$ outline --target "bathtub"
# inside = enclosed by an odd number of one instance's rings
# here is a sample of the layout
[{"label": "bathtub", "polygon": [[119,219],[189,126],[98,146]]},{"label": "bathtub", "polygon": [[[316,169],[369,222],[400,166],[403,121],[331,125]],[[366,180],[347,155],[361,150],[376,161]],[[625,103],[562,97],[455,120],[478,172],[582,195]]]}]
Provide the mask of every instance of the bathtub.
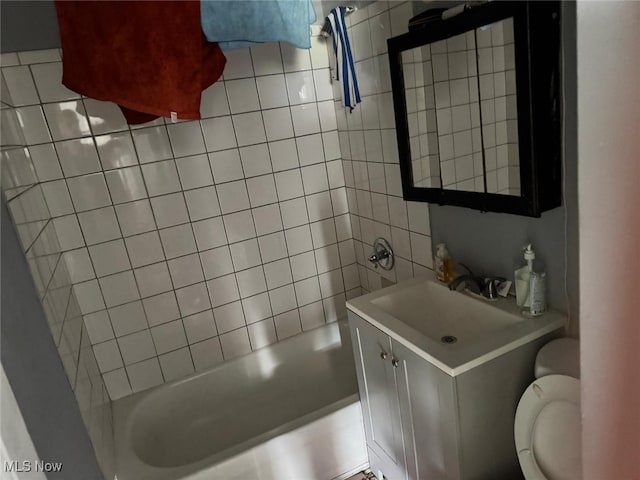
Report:
[{"label": "bathtub", "polygon": [[343,479],[366,467],[368,463],[355,371],[347,324],[341,322],[327,325],[222,364],[208,371],[128,397],[114,402],[114,429],[118,480],[322,480]]}]

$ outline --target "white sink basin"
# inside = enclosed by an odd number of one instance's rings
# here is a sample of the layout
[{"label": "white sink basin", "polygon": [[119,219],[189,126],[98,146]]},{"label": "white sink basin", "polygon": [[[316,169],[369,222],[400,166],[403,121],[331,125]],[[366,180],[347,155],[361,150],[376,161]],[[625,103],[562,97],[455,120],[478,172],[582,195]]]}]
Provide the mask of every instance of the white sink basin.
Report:
[{"label": "white sink basin", "polygon": [[513,298],[501,299],[491,302],[471,294],[448,290],[447,286],[430,277],[423,277],[400,283],[348,301],[346,306],[349,310],[372,324],[435,365],[450,375],[457,375],[545,334],[564,326],[566,317],[556,312],[548,312],[538,318],[522,315]]},{"label": "white sink basin", "polygon": [[389,314],[433,340],[438,341],[445,335],[456,336],[459,341],[468,341],[523,320],[523,318],[493,307],[486,302],[458,292],[451,292],[446,285],[430,281],[422,281],[413,285],[392,289],[387,292],[380,291],[381,296],[375,295],[369,300],[371,304]]}]

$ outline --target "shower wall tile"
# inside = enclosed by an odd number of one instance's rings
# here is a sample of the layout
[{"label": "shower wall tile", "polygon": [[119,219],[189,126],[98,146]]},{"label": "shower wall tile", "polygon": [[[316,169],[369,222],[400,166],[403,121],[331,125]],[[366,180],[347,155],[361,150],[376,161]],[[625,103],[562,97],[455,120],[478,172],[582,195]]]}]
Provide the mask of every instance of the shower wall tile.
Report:
[{"label": "shower wall tile", "polygon": [[[64,102],[80,97],[61,85],[60,51],[55,50],[13,53],[13,62],[5,62],[9,57],[2,55],[3,107],[2,191],[22,246],[56,346],[71,388],[74,392],[85,425],[106,478],[114,476],[113,420],[108,385],[100,372],[120,368],[122,362],[108,314],[97,282],[93,263],[79,224],[75,200],[67,182],[75,175],[89,174],[100,170],[92,138],[87,143],[94,149],[86,155],[84,164],[78,162],[78,155],[85,144],[65,143],[65,139],[78,140],[70,132],[89,132],[81,101]],[[67,120],[65,126],[51,126],[47,124],[50,119],[63,117]],[[59,159],[57,148],[70,155],[62,165]],[[9,132],[7,122],[14,120],[19,132]],[[7,138],[16,145],[5,146]],[[100,348],[94,350],[91,343],[100,344]]]},{"label": "shower wall tile", "polygon": [[[2,76],[6,85],[9,98],[10,97],[12,106],[16,107],[28,105],[35,105],[40,103],[38,95],[31,73],[29,66],[20,66],[10,67],[8,66],[2,69]],[[3,66],[5,65],[3,61]]]},{"label": "shower wall tile", "polygon": [[163,383],[163,379],[158,360],[155,358],[154,358],[140,362],[127,367],[126,371],[131,384],[131,388],[134,393],[156,386]]},{"label": "shower wall tile", "polygon": [[45,103],[61,101],[79,98],[80,95],[68,89],[61,84],[60,79],[62,75],[62,64],[58,61],[31,65],[32,74],[36,84],[41,101]]},{"label": "shower wall tile", "polygon": [[[340,252],[353,248],[353,242],[342,248],[337,242],[352,239],[346,207],[347,191],[329,78],[326,40],[314,37],[312,52],[272,43],[229,53],[224,78],[202,93],[202,120],[174,123],[162,120],[129,128],[116,105],[70,94],[60,83],[60,59],[55,56],[36,56],[40,64],[5,67],[17,69],[2,75],[28,79],[23,84],[11,83],[14,95],[34,119],[28,128],[28,148],[38,186],[37,195],[24,196],[23,201],[38,197],[44,213],[31,215],[50,224],[55,235],[84,324],[83,328],[105,396],[116,399],[192,373],[345,316],[344,299],[360,292],[352,280],[357,255]],[[51,267],[40,259],[37,266],[44,292]],[[13,218],[24,217],[21,207]]]},{"label": "shower wall tile", "polygon": [[[111,200],[103,172],[93,174],[78,177],[68,178],[66,183],[77,212],[95,209],[111,205]],[[119,193],[117,188],[113,189],[116,195]],[[116,172],[107,172],[111,174]]]},{"label": "shower wall tile", "polygon": [[51,136],[48,130],[42,109],[39,105],[37,106],[28,106],[15,109],[15,111],[20,123],[24,137],[28,145],[33,144],[43,143],[51,141]]},{"label": "shower wall tile", "polygon": [[273,43],[264,43],[251,48],[250,52],[254,70],[257,77],[266,75],[282,73],[283,71],[283,63],[279,44]]},{"label": "shower wall tile", "polygon": [[194,372],[194,367],[189,348],[182,348],[159,356],[160,363],[165,381],[171,381],[188,375]]},{"label": "shower wall tile", "polygon": [[[348,292],[355,286],[367,291],[383,287],[382,279],[393,282],[410,278],[432,268],[432,253],[427,203],[407,202],[402,199],[402,194],[386,43],[387,38],[407,32],[408,19],[413,15],[413,2],[389,2],[377,1],[358,11],[358,15],[351,15],[350,38],[355,49],[356,70],[359,76],[362,103],[350,114],[342,105],[339,84],[334,83],[336,123],[340,140],[328,144],[340,145],[343,171],[335,174],[345,187],[339,190],[333,178],[338,165],[327,163],[334,215],[349,213],[351,222],[335,221],[337,237],[348,242],[338,244],[341,261],[349,265],[356,258],[357,268],[350,268],[343,272],[344,289]],[[366,260],[373,248],[373,243],[380,235],[391,242],[396,258],[396,266],[389,272],[375,268]],[[322,298],[333,293],[339,281],[331,271],[319,275]],[[333,232],[319,232],[317,226],[314,230],[314,247],[325,240],[325,235],[332,239]],[[296,262],[296,268],[305,269],[304,262]],[[317,255],[322,255],[322,250],[316,250]],[[319,181],[315,175],[312,182]]]},{"label": "shower wall tile", "polygon": [[217,336],[217,330],[212,310],[206,310],[206,311],[193,315],[185,317],[183,321],[186,336],[189,344],[192,345],[207,339],[212,338]]},{"label": "shower wall tile", "polygon": [[[223,358],[219,337],[215,337],[190,345],[190,350],[196,371],[202,371],[212,367],[222,362]],[[258,342],[254,342],[257,346]]]}]

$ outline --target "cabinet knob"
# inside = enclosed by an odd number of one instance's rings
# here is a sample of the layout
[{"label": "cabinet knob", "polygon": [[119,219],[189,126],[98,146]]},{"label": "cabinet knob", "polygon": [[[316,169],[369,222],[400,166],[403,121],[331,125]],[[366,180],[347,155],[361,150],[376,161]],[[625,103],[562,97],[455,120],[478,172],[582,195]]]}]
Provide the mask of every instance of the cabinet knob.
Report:
[{"label": "cabinet knob", "polygon": [[386,352],[382,351],[380,354],[380,356],[382,360],[386,360],[388,358],[388,354]]},{"label": "cabinet knob", "polygon": [[398,359],[394,358],[392,360],[392,364],[394,368],[397,368],[399,366],[399,362]]}]

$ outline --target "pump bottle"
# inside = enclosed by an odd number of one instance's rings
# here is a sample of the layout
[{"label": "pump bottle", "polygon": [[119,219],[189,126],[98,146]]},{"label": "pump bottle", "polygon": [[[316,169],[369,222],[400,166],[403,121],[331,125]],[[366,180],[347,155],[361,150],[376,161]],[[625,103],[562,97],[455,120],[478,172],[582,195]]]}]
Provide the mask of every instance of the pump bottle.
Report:
[{"label": "pump bottle", "polygon": [[535,253],[532,249],[531,244],[528,244],[524,251],[525,264],[514,272],[514,276],[516,295],[516,302],[519,307],[530,307],[530,282],[531,274],[533,271],[533,262],[535,258]]},{"label": "pump bottle", "polygon": [[453,267],[453,263],[445,244],[443,243],[437,245],[436,250],[436,254],[434,260],[434,265],[437,279],[442,282],[449,283],[454,280]]}]

